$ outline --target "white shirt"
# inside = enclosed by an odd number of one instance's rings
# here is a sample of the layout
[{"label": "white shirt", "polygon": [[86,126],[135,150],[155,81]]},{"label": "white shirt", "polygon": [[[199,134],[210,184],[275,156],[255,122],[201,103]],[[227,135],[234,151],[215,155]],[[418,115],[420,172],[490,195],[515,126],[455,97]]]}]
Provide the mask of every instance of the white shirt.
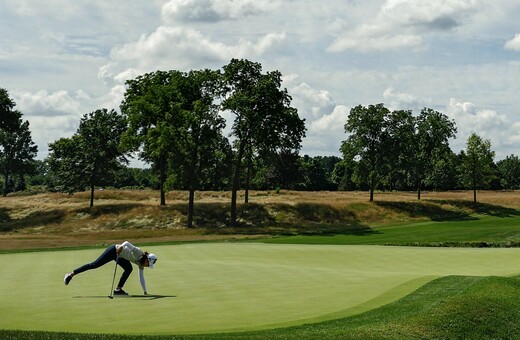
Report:
[{"label": "white shirt", "polygon": [[127,241],[125,241],[121,244],[116,244],[116,250],[119,254],[118,256],[127,260],[137,265],[139,269],[139,275],[140,283],[144,292],[147,292],[146,284],[144,276],[144,267],[141,265],[140,261],[144,253],[141,249],[135,246]]}]

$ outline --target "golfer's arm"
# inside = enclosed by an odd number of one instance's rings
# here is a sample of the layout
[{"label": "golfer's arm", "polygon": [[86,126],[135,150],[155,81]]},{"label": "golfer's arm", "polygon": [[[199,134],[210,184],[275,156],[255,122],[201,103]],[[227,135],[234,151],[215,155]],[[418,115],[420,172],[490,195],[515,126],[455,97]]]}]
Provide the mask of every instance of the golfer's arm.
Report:
[{"label": "golfer's arm", "polygon": [[146,294],[147,292],[146,284],[144,276],[144,270],[143,268],[139,268],[139,275],[140,283],[142,287],[144,293]]}]

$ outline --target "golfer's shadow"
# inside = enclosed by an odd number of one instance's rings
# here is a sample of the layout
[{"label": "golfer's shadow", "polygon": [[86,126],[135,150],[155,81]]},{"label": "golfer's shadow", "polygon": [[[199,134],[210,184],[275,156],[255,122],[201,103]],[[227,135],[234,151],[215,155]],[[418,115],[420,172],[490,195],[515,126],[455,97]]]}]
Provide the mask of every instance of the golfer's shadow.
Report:
[{"label": "golfer's shadow", "polygon": [[[165,295],[149,294],[147,295],[132,295],[122,296],[114,295],[115,300],[116,299],[134,299],[149,300],[153,300],[165,298],[175,298],[178,296],[169,295]],[[92,295],[88,296],[73,296],[73,298],[109,298],[109,296],[97,296]]]},{"label": "golfer's shadow", "polygon": [[[120,298],[137,298],[145,300],[153,300],[165,298],[175,298],[178,296],[168,295],[161,295],[153,294],[149,294],[147,295],[133,295],[123,296]],[[115,298],[119,298],[119,296],[115,296]]]}]

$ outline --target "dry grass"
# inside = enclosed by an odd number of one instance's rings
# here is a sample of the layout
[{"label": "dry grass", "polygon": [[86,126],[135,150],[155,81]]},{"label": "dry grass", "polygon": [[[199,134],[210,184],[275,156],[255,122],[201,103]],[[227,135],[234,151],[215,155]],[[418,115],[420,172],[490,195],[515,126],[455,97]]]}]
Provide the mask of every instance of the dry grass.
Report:
[{"label": "dry grass", "polygon": [[[394,192],[376,193],[374,203],[368,203],[368,192],[339,192],[253,191],[249,193],[250,205],[239,205],[241,227],[234,229],[227,228],[229,216],[230,192],[196,192],[195,228],[186,229],[186,221],[188,193],[183,191],[172,191],[167,194],[167,206],[159,207],[159,192],[149,190],[105,190],[96,192],[94,208],[89,208],[89,192],[77,193],[73,195],[50,193],[22,196],[15,195],[0,199],[0,249],[13,249],[102,244],[128,239],[144,242],[224,239],[262,236],[274,234],[329,233],[354,232],[367,226],[381,226],[409,221],[471,213],[473,193],[469,191],[449,192],[424,192],[419,203],[414,192]],[[520,209],[520,192],[505,192],[483,191],[478,193],[479,202],[492,206]],[[244,201],[244,192],[239,192],[239,203]]]}]

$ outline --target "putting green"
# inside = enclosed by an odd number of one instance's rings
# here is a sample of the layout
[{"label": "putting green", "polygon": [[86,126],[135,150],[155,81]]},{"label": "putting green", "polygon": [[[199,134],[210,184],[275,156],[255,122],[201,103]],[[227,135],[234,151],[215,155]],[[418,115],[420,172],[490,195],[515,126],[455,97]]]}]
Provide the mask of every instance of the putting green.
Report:
[{"label": "putting green", "polygon": [[155,270],[145,269],[150,296],[143,296],[136,269],[124,288],[134,297],[108,299],[114,268],[113,264],[76,276],[67,287],[62,282],[65,273],[82,264],[94,260],[103,249],[11,254],[0,255],[0,314],[0,329],[37,330],[98,333],[163,334],[204,333],[267,328],[306,323],[350,315],[374,308],[408,294],[425,283],[437,277],[451,275],[495,275],[506,276],[519,274],[520,249],[412,248],[404,247],[307,245],[233,244],[220,243],[216,244],[193,244],[142,248],[157,254],[159,259]]}]

